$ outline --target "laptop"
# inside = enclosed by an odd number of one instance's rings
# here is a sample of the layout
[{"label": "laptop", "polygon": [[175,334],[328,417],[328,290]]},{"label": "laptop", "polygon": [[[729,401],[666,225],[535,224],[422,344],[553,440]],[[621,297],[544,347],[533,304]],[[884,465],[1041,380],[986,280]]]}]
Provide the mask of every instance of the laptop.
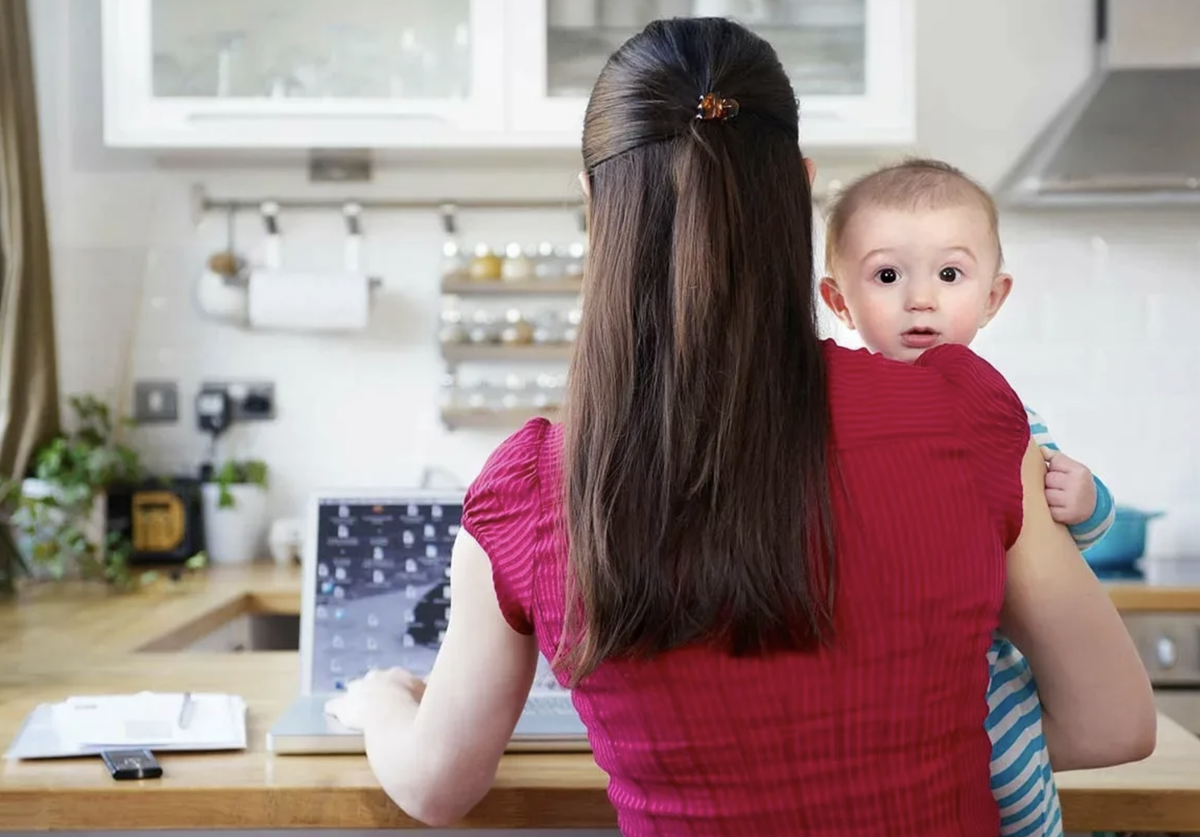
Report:
[{"label": "laptop", "polygon": [[[319,492],[310,498],[303,553],[300,627],[301,693],[267,733],[267,750],[279,754],[364,753],[363,737],[324,713],[325,701],[372,668],[403,667],[422,677],[429,675],[448,623],[450,604],[449,570],[452,547],[461,523],[463,492],[415,490]],[[535,683],[508,747],[509,751],[590,751],[584,726],[571,703],[570,693],[555,681],[546,658],[540,656]]]}]

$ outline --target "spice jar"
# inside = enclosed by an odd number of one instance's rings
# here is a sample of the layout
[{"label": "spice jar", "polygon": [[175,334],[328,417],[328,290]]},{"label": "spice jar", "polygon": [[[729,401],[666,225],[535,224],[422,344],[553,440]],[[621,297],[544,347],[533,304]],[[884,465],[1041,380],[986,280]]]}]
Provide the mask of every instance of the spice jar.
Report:
[{"label": "spice jar", "polygon": [[537,249],[537,256],[534,268],[534,272],[537,279],[551,281],[561,279],[563,272],[563,261],[559,256],[550,242],[542,242]]},{"label": "spice jar", "polygon": [[514,409],[521,406],[526,396],[527,382],[518,375],[510,374],[505,377],[504,391],[500,398],[500,405],[506,409]]},{"label": "spice jar", "polygon": [[502,260],[483,243],[476,245],[474,256],[469,265],[469,274],[472,281],[495,281],[501,279],[502,265]]},{"label": "spice jar", "polygon": [[452,279],[459,278],[466,272],[467,262],[455,241],[449,240],[443,244],[443,253],[441,265],[441,271],[444,279]]},{"label": "spice jar", "polygon": [[563,333],[563,340],[568,343],[573,343],[576,339],[582,313],[580,309],[574,308],[569,311],[566,315],[567,325]]},{"label": "spice jar", "polygon": [[509,309],[505,316],[506,324],[501,332],[501,342],[507,345],[526,345],[532,343],[534,338],[534,327],[524,319],[521,312],[516,309]]},{"label": "spice jar", "polygon": [[565,328],[565,320],[562,313],[554,310],[548,310],[537,313],[533,319],[533,342],[540,344],[558,344],[564,342],[563,332]]},{"label": "spice jar", "polygon": [[454,344],[463,343],[468,340],[468,330],[463,321],[462,313],[455,309],[445,309],[441,315],[442,325],[439,335],[440,342],[444,344]]},{"label": "spice jar", "polygon": [[532,261],[517,243],[513,243],[508,245],[502,267],[501,278],[506,281],[521,282],[530,280],[534,274],[534,266]]},{"label": "spice jar", "polygon": [[494,343],[497,337],[496,330],[497,317],[490,312],[481,310],[474,313],[468,335],[470,342],[475,343]]},{"label": "spice jar", "polygon": [[572,279],[578,279],[582,278],[584,271],[585,247],[582,242],[577,242],[569,245],[567,258],[565,264],[564,272],[567,278]]}]

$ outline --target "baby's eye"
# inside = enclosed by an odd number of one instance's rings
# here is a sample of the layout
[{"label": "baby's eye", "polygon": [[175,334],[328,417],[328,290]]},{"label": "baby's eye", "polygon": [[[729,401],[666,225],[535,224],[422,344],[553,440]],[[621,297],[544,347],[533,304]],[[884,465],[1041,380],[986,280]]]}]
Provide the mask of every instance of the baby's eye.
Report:
[{"label": "baby's eye", "polygon": [[897,271],[892,268],[883,268],[877,272],[876,276],[877,280],[883,284],[891,284],[896,282],[899,278]]},{"label": "baby's eye", "polygon": [[939,277],[943,282],[951,283],[957,280],[961,276],[961,272],[958,268],[952,267],[943,267],[939,273]]}]

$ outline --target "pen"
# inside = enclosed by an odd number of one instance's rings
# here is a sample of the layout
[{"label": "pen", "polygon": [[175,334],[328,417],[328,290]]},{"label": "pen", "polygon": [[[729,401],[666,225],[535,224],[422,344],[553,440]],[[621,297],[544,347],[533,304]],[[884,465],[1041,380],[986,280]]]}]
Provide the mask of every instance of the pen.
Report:
[{"label": "pen", "polygon": [[193,712],[194,706],[191,692],[185,692],[183,695],[182,703],[177,723],[180,729],[186,729],[190,723]]}]

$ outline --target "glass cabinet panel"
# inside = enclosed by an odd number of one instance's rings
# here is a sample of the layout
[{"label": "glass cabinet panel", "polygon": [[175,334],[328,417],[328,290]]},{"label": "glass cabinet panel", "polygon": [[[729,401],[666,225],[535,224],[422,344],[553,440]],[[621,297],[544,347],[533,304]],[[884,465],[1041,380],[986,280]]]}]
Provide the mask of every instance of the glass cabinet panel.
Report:
[{"label": "glass cabinet panel", "polygon": [[867,0],[547,0],[546,91],[548,98],[586,98],[607,57],[625,40],[654,19],[678,16],[711,16],[732,17],[772,42],[799,96],[863,96],[866,88]]},{"label": "glass cabinet panel", "polygon": [[[341,100],[463,100],[473,95],[472,37],[482,35],[472,29],[471,0],[201,0],[153,0],[150,7],[151,85],[154,98]],[[501,33],[484,33],[488,37],[501,38]]]}]

